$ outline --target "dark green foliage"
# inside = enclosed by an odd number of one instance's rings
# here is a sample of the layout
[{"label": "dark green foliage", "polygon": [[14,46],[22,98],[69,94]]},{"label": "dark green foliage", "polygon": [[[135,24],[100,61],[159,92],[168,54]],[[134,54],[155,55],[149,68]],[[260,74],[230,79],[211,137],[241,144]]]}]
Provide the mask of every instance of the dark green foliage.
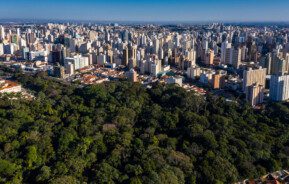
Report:
[{"label": "dark green foliage", "polygon": [[149,183],[232,183],[242,179],[255,177],[283,168],[289,168],[289,109],[287,104],[271,104],[263,111],[254,112],[249,106],[226,102],[223,98],[218,98],[208,95],[205,99],[178,87],[157,85],[150,89],[145,89],[139,84],[134,84],[126,82],[108,83],[80,88],[51,79],[43,74],[39,74],[35,76],[16,75],[15,79],[21,82],[28,89],[35,93],[36,99],[31,101],[23,99],[15,100],[4,96],[0,98],[0,183],[130,183],[134,184]]}]

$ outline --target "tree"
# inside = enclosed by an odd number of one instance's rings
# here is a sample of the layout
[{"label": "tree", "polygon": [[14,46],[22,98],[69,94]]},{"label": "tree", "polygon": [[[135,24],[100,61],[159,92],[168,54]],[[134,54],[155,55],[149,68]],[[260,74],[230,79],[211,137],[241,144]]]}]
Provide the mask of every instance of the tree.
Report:
[{"label": "tree", "polygon": [[37,154],[37,150],[36,146],[28,146],[27,148],[26,161],[28,168],[30,168],[31,169],[35,163],[36,163],[38,158]]}]

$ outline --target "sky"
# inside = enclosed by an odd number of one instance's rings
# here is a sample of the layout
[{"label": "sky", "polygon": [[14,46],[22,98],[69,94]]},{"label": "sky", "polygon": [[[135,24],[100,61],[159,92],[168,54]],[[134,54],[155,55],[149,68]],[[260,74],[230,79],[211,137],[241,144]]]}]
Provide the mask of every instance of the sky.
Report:
[{"label": "sky", "polygon": [[38,20],[42,19],[57,20],[79,20],[102,21],[193,21],[224,21],[241,22],[268,21],[289,22],[289,0],[0,0],[1,7],[0,12],[0,19],[31,19]]}]

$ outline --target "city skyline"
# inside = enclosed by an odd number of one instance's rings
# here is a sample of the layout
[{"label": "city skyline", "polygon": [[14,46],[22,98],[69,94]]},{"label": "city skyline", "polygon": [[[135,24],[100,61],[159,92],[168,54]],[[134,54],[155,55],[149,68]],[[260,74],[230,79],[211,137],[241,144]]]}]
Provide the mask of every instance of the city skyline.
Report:
[{"label": "city skyline", "polygon": [[69,1],[65,0],[58,1],[54,0],[49,1],[45,0],[40,2],[33,0],[28,0],[24,1],[20,0],[14,0],[16,1],[4,2],[3,4],[5,8],[0,13],[0,19],[12,19],[51,20],[69,20],[92,21],[143,21],[156,22],[160,21],[169,22],[187,22],[208,21],[241,22],[271,22],[285,22],[289,21],[289,15],[287,15],[287,7],[289,6],[289,2],[284,0],[277,0],[273,2],[269,0],[260,1],[256,0],[236,0],[232,1],[224,0],[217,1],[213,0],[205,0],[201,2],[193,0],[178,0],[180,1],[172,0],[160,0],[156,2],[151,0],[148,1],[140,0],[136,2],[129,0],[120,1],[112,0],[107,1],[91,0],[78,1],[74,0]]},{"label": "city skyline", "polygon": [[233,183],[238,184],[289,183],[289,24],[287,10],[289,3],[282,0],[250,0],[205,0],[201,2],[185,0],[136,1],[126,0],[119,2],[115,0],[102,1],[44,0],[40,2],[33,0],[6,0],[1,5],[0,22],[0,183],[43,183],[56,184],[97,183],[142,184],[155,183],[192,184]]}]

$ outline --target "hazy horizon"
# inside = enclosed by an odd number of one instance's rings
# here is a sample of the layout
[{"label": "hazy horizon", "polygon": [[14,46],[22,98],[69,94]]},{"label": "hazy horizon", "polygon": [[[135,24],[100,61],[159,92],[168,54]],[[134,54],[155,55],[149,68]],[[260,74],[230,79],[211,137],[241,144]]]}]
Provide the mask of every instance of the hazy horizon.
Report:
[{"label": "hazy horizon", "polygon": [[122,0],[124,1],[110,0],[103,1],[97,0],[48,0],[39,1],[33,0],[15,0],[2,3],[3,7],[0,13],[0,20],[6,19],[57,20],[96,21],[114,21],[153,22],[289,22],[289,15],[288,13],[289,1],[283,0],[261,0],[204,0],[200,1],[194,0],[161,0],[157,1],[149,0],[139,0],[136,2],[132,0]]}]

